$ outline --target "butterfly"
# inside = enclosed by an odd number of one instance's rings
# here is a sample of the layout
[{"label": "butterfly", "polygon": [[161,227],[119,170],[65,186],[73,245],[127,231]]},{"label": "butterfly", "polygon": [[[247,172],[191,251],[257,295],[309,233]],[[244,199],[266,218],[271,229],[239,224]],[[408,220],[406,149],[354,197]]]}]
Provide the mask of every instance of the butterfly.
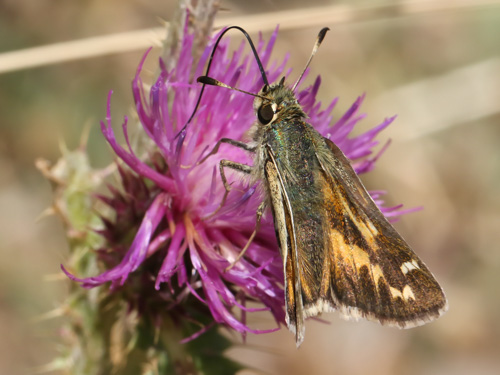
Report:
[{"label": "butterfly", "polygon": [[334,143],[320,134],[307,121],[307,117],[294,92],[329,28],[321,29],[305,69],[292,87],[286,85],[284,76],[278,83],[269,84],[260,60],[248,34],[238,26],[232,26],[245,34],[253,50],[265,83],[259,93],[255,94],[236,89],[208,76],[198,77],[198,82],[241,91],[254,96],[254,107],[258,121],[251,131],[251,142],[247,143],[226,138],[221,139],[203,160],[217,152],[220,145],[226,143],[243,149],[255,155],[253,167],[228,160],[220,160],[220,174],[226,190],[222,205],[230,189],[224,171],[228,168],[250,175],[264,184],[266,196],[257,211],[256,228],[240,255],[242,256],[257,233],[263,213],[269,205],[273,215],[275,230],[283,262],[284,284],[287,326],[295,336],[297,347],[304,339],[306,318],[313,317],[325,312],[338,311],[342,317],[356,320],[363,318],[399,328],[411,328],[435,320],[447,310],[447,300],[441,287],[429,270],[381,212],[367,191],[345,155]]}]

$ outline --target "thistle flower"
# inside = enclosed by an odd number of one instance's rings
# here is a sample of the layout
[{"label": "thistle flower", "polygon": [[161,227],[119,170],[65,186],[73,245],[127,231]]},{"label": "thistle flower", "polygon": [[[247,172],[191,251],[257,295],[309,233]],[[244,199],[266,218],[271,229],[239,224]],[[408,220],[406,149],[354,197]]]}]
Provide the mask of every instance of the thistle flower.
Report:
[{"label": "thistle flower", "polygon": [[[215,323],[222,324],[243,334],[269,332],[278,328],[258,329],[247,325],[245,317],[248,312],[268,309],[278,326],[285,321],[282,264],[270,214],[265,215],[257,235],[244,256],[230,270],[226,270],[234,261],[255,229],[256,209],[263,198],[257,186],[250,185],[237,174],[229,172],[227,176],[233,188],[223,206],[219,207],[225,191],[218,172],[219,160],[224,159],[251,164],[251,158],[244,151],[223,144],[218,153],[202,163],[198,163],[221,138],[244,139],[246,132],[255,120],[252,104],[253,98],[238,92],[214,87],[207,87],[195,117],[188,127],[184,138],[176,136],[193,112],[200,90],[193,77],[201,76],[215,39],[207,46],[199,62],[194,64],[191,54],[193,37],[185,34],[178,65],[169,72],[160,60],[160,75],[148,91],[140,76],[147,53],[139,65],[132,85],[137,115],[144,132],[155,147],[145,156],[138,155],[129,142],[126,117],[122,126],[127,145],[123,147],[117,141],[112,127],[109,97],[106,120],[100,124],[104,136],[121,162],[119,169],[123,187],[122,191],[111,187],[111,197],[99,197],[115,211],[115,219],[104,219],[104,229],[100,231],[107,243],[98,253],[107,270],[99,275],[80,279],[62,268],[70,278],[89,288],[110,282],[112,290],[116,291],[134,284],[138,289],[128,295],[129,303],[144,313],[154,304],[158,311],[178,312],[178,319],[201,320],[206,327],[186,339],[195,338]],[[371,157],[373,148],[379,143],[374,138],[393,121],[394,117],[388,118],[365,134],[349,137],[353,127],[366,116],[358,112],[365,96],[359,97],[339,120],[332,125],[332,114],[337,102],[336,98],[324,110],[316,99],[321,80],[318,76],[312,86],[298,90],[297,98],[309,116],[309,121],[322,134],[336,143],[353,162],[356,171],[361,174],[372,170],[381,152]],[[220,44],[214,56],[210,76],[247,91],[258,92],[263,84],[259,70],[252,56],[244,53],[244,42],[236,51],[230,52],[227,41]],[[287,58],[271,63],[271,52],[277,36],[277,29],[267,43],[260,39],[257,49],[271,83],[283,75]],[[381,208],[387,216],[396,216],[401,213],[399,207]],[[211,315],[212,323],[199,318],[199,312]],[[371,193],[380,206],[382,191]],[[265,307],[248,307],[247,302],[258,302]],[[185,307],[190,303],[197,306],[195,310]],[[132,234],[133,242],[127,239]]]}]

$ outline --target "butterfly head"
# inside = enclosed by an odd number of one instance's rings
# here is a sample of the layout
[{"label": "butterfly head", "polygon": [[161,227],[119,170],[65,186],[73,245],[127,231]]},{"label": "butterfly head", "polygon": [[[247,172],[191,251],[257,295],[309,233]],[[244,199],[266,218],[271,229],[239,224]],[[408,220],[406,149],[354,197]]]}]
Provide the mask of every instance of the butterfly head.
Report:
[{"label": "butterfly head", "polygon": [[288,87],[284,85],[285,76],[276,84],[268,85],[264,85],[260,92],[256,95],[253,106],[257,116],[260,125],[265,126],[271,125],[277,121],[288,120],[292,118],[300,118],[306,116],[298,102],[294,92]]}]

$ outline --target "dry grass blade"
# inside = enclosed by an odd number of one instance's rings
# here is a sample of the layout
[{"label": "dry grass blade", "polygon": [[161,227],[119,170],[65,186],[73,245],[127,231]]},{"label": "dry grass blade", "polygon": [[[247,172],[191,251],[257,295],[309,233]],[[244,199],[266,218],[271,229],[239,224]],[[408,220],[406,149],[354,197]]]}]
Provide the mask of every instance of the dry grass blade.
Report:
[{"label": "dry grass blade", "polygon": [[498,102],[500,95],[500,88],[498,84],[500,80],[500,58],[493,58],[453,70],[440,76],[422,80],[396,88],[386,92],[375,101],[375,108],[398,108],[399,117],[405,119],[411,119],[410,123],[402,120],[393,131],[393,138],[410,141],[436,133],[458,125],[469,123],[499,113],[500,109]]},{"label": "dry grass blade", "polygon": [[[358,22],[388,18],[393,18],[447,11],[459,10],[500,5],[500,0],[444,0],[440,1],[424,0],[411,0],[398,3],[384,3],[376,5],[361,6],[335,5],[289,10],[246,16],[221,18],[216,23],[216,28],[228,25],[242,25],[250,33],[258,31],[271,31],[279,22],[281,30],[323,26],[343,23]],[[8,72],[86,58],[143,49],[153,45],[161,45],[161,41],[165,40],[166,27],[159,27],[151,29],[140,30],[60,43],[0,54],[0,73]]]},{"label": "dry grass blade", "polygon": [[158,45],[165,37],[166,28],[155,28],[114,34],[59,43],[0,54],[0,73],[8,72],[74,60],[125,52],[142,49],[153,44]]}]

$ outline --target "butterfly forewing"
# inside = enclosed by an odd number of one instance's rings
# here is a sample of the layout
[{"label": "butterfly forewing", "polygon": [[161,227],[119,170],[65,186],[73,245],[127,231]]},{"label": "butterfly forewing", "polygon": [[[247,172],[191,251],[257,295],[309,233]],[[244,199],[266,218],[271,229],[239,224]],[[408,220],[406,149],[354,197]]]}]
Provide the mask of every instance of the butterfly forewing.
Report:
[{"label": "butterfly forewing", "polygon": [[327,192],[332,199],[326,200],[325,210],[329,213],[331,252],[332,263],[331,294],[333,300],[344,315],[355,318],[359,316],[404,328],[420,325],[437,317],[446,309],[446,299],[440,286],[428,269],[412,250],[379,210],[367,192],[345,156],[332,142],[325,139],[324,143],[331,152],[323,152],[322,146],[318,146],[317,156],[326,180]]}]

